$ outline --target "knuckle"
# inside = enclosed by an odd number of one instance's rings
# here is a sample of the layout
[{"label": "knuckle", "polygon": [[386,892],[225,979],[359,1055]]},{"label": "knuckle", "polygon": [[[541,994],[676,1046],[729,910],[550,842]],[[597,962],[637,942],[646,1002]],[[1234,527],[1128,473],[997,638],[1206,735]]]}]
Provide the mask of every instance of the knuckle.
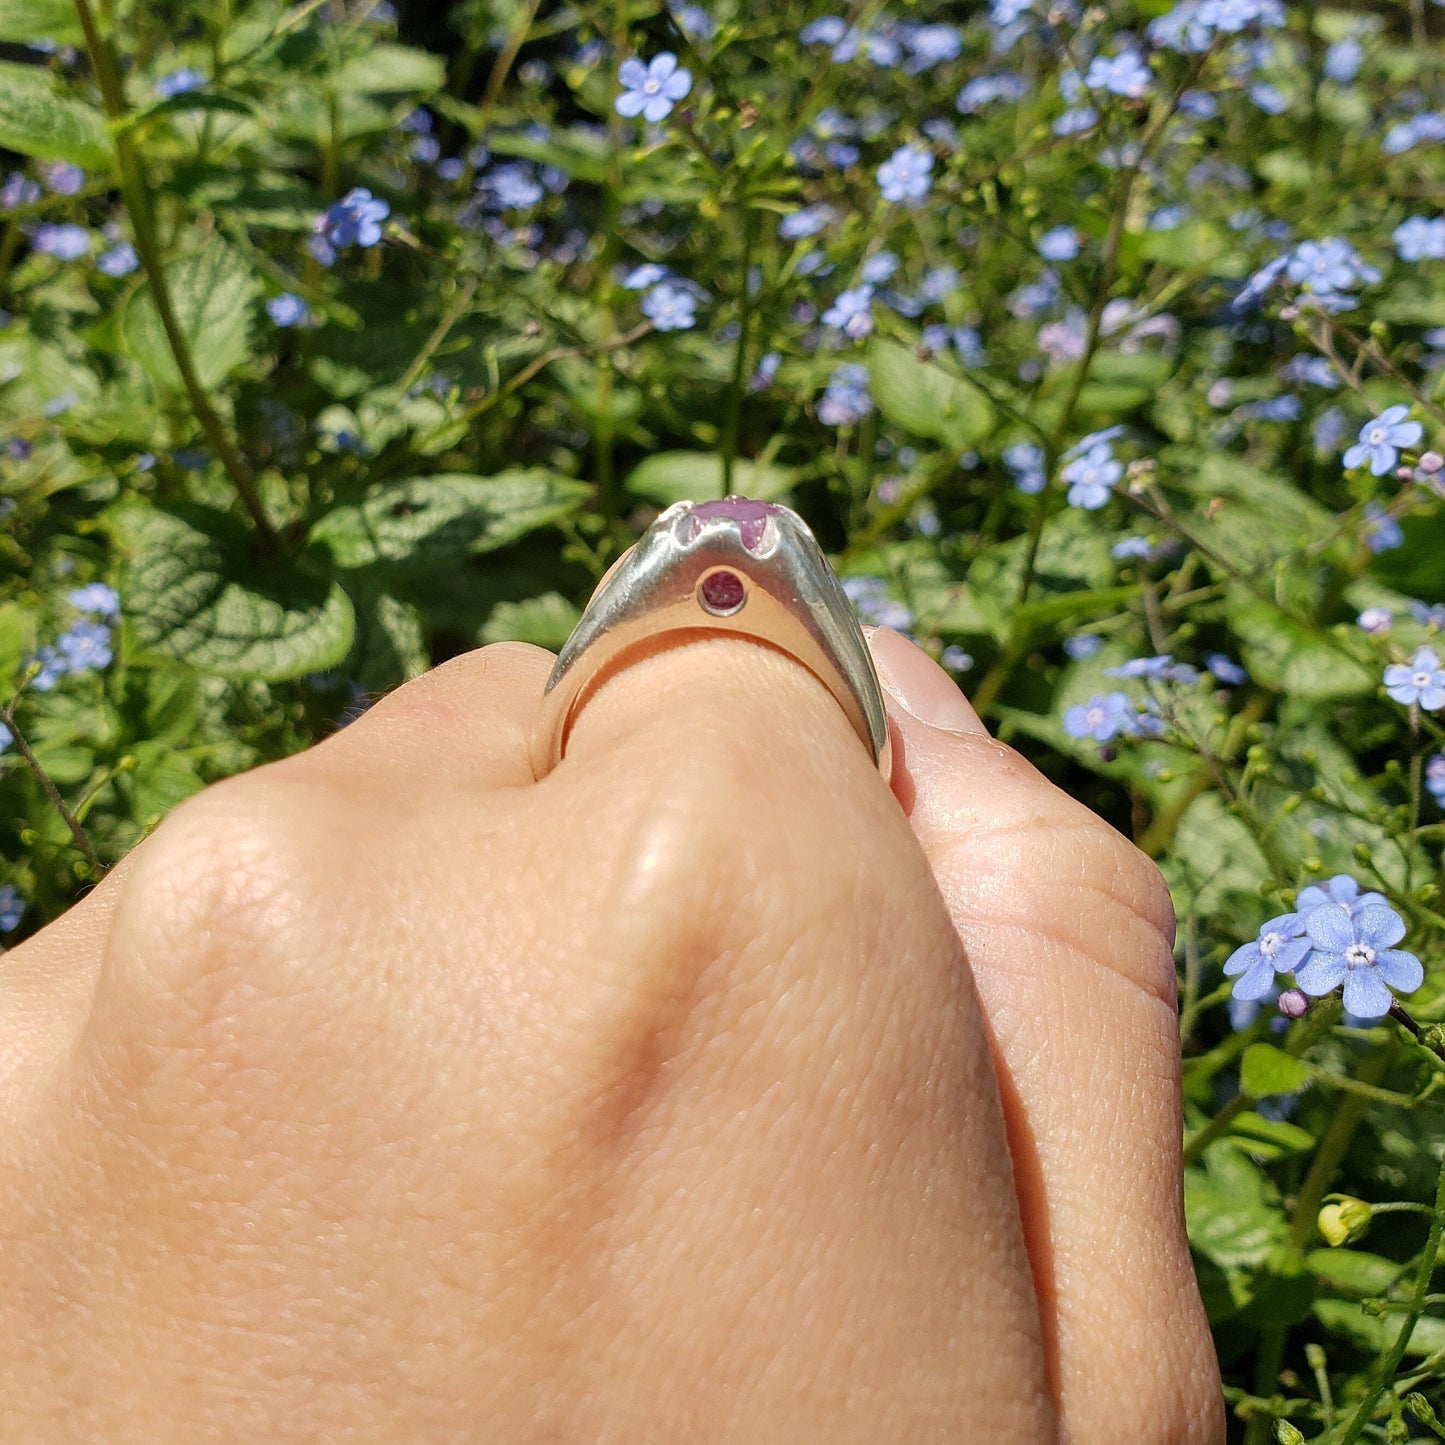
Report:
[{"label": "knuckle", "polygon": [[304,875],[288,787],[271,778],[262,785],[253,774],[220,782],[182,803],[147,842],[122,887],[108,960],[115,965],[109,983],[148,994],[152,1000],[195,1005],[227,984],[238,967],[254,980],[264,979],[266,962],[278,955],[277,943],[291,933],[304,911],[297,884]]},{"label": "knuckle", "polygon": [[1173,1007],[1178,983],[1173,957],[1174,915],[1168,889],[1156,865],[1112,827],[1082,807],[1073,826],[1060,831],[1048,844],[1061,903],[1077,908],[1077,940],[1088,953],[1141,990]]}]

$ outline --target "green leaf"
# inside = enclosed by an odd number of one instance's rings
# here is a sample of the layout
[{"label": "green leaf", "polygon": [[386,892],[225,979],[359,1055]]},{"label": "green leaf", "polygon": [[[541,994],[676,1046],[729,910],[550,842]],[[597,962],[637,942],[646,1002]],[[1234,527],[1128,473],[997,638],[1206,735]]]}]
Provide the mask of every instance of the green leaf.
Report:
[{"label": "green leaf", "polygon": [[441,58],[419,49],[393,44],[382,43],[351,59],[342,66],[335,79],[338,90],[344,93],[379,94],[429,92],[440,88],[445,80],[445,65]]},{"label": "green leaf", "polygon": [[378,580],[361,573],[348,580],[348,588],[356,613],[356,631],[351,651],[342,670],[369,690],[384,691],[403,681],[420,676],[430,665],[425,624],[420,610],[415,604],[392,593]]},{"label": "green leaf", "polygon": [[1080,393],[1077,404],[1080,410],[1091,413],[1127,412],[1143,405],[1152,399],[1172,372],[1174,364],[1169,358],[1150,352],[1140,352],[1128,355],[1116,352],[1104,351],[1096,355],[1090,367],[1088,380]]},{"label": "green leaf", "polygon": [[260,568],[252,559],[254,532],[226,513],[183,503],[168,509],[132,502],[110,513],[109,525],[125,557],[119,582],[127,624],[142,650],[182,661],[199,670],[239,679],[283,680],[331,667],[345,657],[354,637],[353,607],[342,587],[305,559]]},{"label": "green leaf", "polygon": [[12,692],[25,656],[33,649],[35,640],[35,617],[32,611],[15,602],[0,603],[0,697],[8,697]]},{"label": "green leaf", "polygon": [[1257,1165],[1228,1140],[1207,1148],[1203,1163],[1186,1169],[1184,1189],[1190,1239],[1195,1249],[1223,1268],[1261,1266],[1284,1235],[1286,1226],[1275,1187]]},{"label": "green leaf", "polygon": [[[665,507],[679,500],[709,500],[723,497],[723,462],[721,456],[708,452],[668,451],[648,456],[625,478],[624,487],[633,495]],[[796,470],[768,463],[736,459],[733,466],[732,493],[767,501],[785,500],[798,475]]]},{"label": "green leaf", "polygon": [[1191,532],[1225,562],[1245,575],[1261,576],[1283,559],[1295,557],[1303,547],[1322,541],[1338,529],[1338,519],[1290,481],[1234,455],[1175,446],[1160,456],[1161,474],[1172,484],[1183,486],[1199,503],[1187,518]]},{"label": "green leaf", "polygon": [[21,43],[38,40],[48,40],[60,45],[83,45],[84,37],[73,0],[0,0],[0,42]]},{"label": "green leaf", "polygon": [[[0,61],[0,146],[40,160],[63,160],[92,169],[105,169],[111,162],[112,152],[101,112],[78,99],[60,93],[47,69]],[[22,8],[29,1],[18,0]]]},{"label": "green leaf", "polygon": [[[1328,1330],[1374,1352],[1380,1352],[1390,1347],[1400,1331],[1400,1319],[1397,1311],[1383,1317],[1365,1315],[1359,1303],[1347,1300],[1323,1299],[1316,1302],[1313,1308],[1314,1315]],[[1425,1315],[1416,1324],[1404,1352],[1408,1356],[1426,1356],[1445,1349],[1445,1319]]]},{"label": "green leaf", "polygon": [[1190,803],[1179,823],[1172,848],[1160,861],[1181,914],[1193,911],[1205,917],[1217,913],[1237,917],[1248,899],[1253,909],[1248,918],[1258,917],[1260,880],[1269,877],[1269,867],[1249,830],[1229,811],[1220,796],[1211,789]]},{"label": "green leaf", "polygon": [[[187,340],[202,387],[214,388],[248,358],[253,303],[259,291],[259,283],[241,256],[222,241],[212,239],[205,249],[171,260],[163,270],[181,334]],[[168,390],[183,390],[182,379],[152,294],[148,286],[135,293],[124,314],[123,331],[127,348],[156,384]]]},{"label": "green leaf", "polygon": [[1257,682],[1297,697],[1319,699],[1355,696],[1371,693],[1379,684],[1378,674],[1352,658],[1343,649],[1261,599],[1242,591],[1232,594],[1227,609],[1229,623],[1242,644],[1244,664]]},{"label": "green leaf", "polygon": [[250,117],[256,113],[256,104],[247,97],[205,89],[198,89],[163,98],[143,110],[133,113],[128,119],[128,125],[137,128],[171,115],[197,111]]},{"label": "green leaf", "polygon": [[1316,1137],[1308,1131],[1287,1121],[1268,1119],[1253,1111],[1246,1110],[1237,1117],[1230,1127],[1230,1136],[1246,1141],[1243,1147],[1253,1156],[1273,1159],[1285,1154],[1306,1152],[1316,1147]]},{"label": "green leaf", "polygon": [[133,765],[130,769],[117,775],[116,787],[133,822],[143,831],[150,831],[180,802],[203,787],[204,782],[190,757],[171,745],[147,739],[137,743],[131,753]]},{"label": "green leaf", "polygon": [[549,592],[539,596],[519,601],[503,601],[495,606],[483,627],[480,636],[484,643],[511,640],[523,641],[554,650],[560,649],[570,635],[581,615],[577,607],[557,592]]},{"label": "green leaf", "polygon": [[[1108,540],[1083,513],[1071,508],[1052,517],[1043,532],[1034,563],[1031,591],[1033,599],[1023,620],[1041,626],[1092,608],[1116,577],[1117,568],[1110,556]],[[1003,638],[1020,618],[1013,608],[1028,561],[1028,537],[1018,536],[983,549],[974,560],[969,572],[969,585],[996,636]]]},{"label": "green leaf", "polygon": [[326,203],[318,192],[277,171],[210,164],[198,161],[177,167],[165,183],[167,190],[182,197],[192,206],[222,214],[233,224],[261,226],[307,233]]},{"label": "green leaf", "polygon": [[520,132],[500,132],[488,135],[488,147],[495,153],[534,161],[539,164],[552,166],[577,179],[597,184],[605,181],[607,169],[607,148],[605,139],[576,128],[568,129],[549,129],[541,136]]},{"label": "green leaf", "polygon": [[892,340],[876,339],[867,356],[872,395],[883,415],[901,428],[961,452],[988,435],[994,424],[993,408],[985,396],[973,385],[936,364],[920,360],[910,349]]},{"label": "green leaf", "polygon": [[1297,1059],[1268,1043],[1255,1043],[1245,1050],[1241,1065],[1241,1086],[1244,1093],[1256,1098],[1296,1092],[1312,1079],[1312,1070]]},{"label": "green leaf", "polygon": [[337,566],[351,570],[383,562],[401,568],[430,568],[459,563],[468,556],[502,547],[533,530],[570,515],[591,494],[588,485],[539,469],[519,469],[487,477],[458,474],[440,474],[373,486],[359,502],[338,507],[320,518],[311,529],[310,540],[327,548]]},{"label": "green leaf", "polygon": [[1441,547],[1438,516],[1411,516],[1401,519],[1400,524],[1404,539],[1401,545],[1372,556],[1369,572],[1385,584],[1411,597],[1436,598],[1445,592],[1445,548]]}]

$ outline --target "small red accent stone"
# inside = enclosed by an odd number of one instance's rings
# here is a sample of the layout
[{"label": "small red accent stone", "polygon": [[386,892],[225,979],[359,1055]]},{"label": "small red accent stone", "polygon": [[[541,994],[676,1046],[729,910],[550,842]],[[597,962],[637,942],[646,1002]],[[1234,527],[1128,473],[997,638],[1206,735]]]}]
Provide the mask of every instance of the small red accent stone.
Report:
[{"label": "small red accent stone", "polygon": [[703,605],[709,610],[718,614],[728,614],[738,609],[744,601],[745,592],[742,580],[737,574],[726,570],[719,570],[708,575],[702,582],[700,592]]},{"label": "small red accent stone", "polygon": [[729,497],[723,499],[706,501],[694,505],[691,512],[692,525],[690,534],[693,539],[700,533],[702,520],[715,517],[725,517],[734,521],[738,526],[743,546],[750,551],[756,551],[763,541],[767,519],[779,510],[774,505],[741,497]]}]

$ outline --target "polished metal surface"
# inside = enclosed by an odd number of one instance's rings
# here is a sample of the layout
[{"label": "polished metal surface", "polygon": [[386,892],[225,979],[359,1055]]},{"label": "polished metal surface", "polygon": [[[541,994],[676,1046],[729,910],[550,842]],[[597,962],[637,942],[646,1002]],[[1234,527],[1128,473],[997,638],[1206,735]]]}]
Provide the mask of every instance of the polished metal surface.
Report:
[{"label": "polished metal surface", "polygon": [[[564,755],[572,722],[594,683],[627,663],[628,655],[668,632],[742,634],[776,646],[813,673],[835,698],[886,780],[892,760],[887,719],[876,669],[853,608],[806,523],[790,509],[770,503],[761,525],[718,514],[719,503],[694,516],[695,503],[683,501],[669,507],[602,580],[561,652],[546,685],[542,715],[532,743],[532,767],[539,778],[552,770]],[[733,600],[738,584],[715,576],[721,569],[741,580],[742,602],[723,614],[710,608],[703,598]],[[728,498],[728,503],[762,510],[761,505]]]}]

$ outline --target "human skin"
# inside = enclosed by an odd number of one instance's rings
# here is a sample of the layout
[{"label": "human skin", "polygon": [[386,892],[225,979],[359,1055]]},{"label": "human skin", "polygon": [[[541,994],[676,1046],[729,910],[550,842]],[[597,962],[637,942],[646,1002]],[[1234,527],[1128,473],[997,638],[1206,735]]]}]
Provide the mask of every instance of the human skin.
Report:
[{"label": "human skin", "polygon": [[188,799],[69,914],[0,959],[0,1438],[19,1441],[676,1442],[1217,1442],[1224,1436],[1215,1362],[1188,1255],[1180,1204],[1180,1101],[1169,900],[1155,868],[1123,838],[986,733],[944,673],[896,633],[870,637],[888,692],[896,762],[890,789],[826,691],[790,658],[749,640],[713,638],[665,648],[616,674],[586,703],[560,767],[537,782],[526,759],[551,654],[519,643],[483,648],[395,691],[330,740]]}]

